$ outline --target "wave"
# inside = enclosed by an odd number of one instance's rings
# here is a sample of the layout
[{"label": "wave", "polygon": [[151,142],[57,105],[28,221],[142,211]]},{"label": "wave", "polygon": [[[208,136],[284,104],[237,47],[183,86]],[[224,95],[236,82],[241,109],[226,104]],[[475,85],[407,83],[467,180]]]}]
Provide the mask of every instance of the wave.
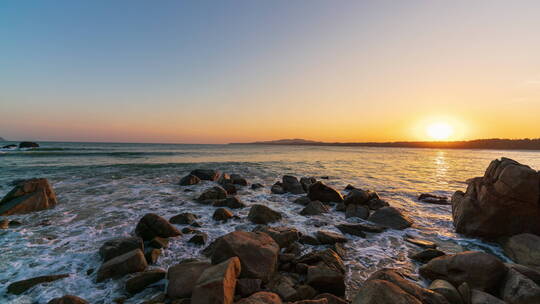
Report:
[{"label": "wave", "polygon": [[191,153],[189,152],[124,152],[60,152],[63,150],[51,150],[41,151],[34,150],[30,151],[4,151],[4,153],[0,153],[0,157],[109,157],[132,158],[142,157],[163,156],[172,156],[185,155]]}]

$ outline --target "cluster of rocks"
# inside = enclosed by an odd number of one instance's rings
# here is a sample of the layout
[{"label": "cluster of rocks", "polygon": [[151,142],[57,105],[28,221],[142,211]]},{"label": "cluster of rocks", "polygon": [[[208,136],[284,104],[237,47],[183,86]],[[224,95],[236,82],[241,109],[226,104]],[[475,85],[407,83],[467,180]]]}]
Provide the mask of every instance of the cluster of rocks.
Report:
[{"label": "cluster of rocks", "polygon": [[39,144],[34,142],[30,142],[24,141],[26,142],[21,142],[17,145],[18,144],[9,144],[2,147],[2,149],[13,149],[18,147],[19,148],[35,148],[39,147]]}]

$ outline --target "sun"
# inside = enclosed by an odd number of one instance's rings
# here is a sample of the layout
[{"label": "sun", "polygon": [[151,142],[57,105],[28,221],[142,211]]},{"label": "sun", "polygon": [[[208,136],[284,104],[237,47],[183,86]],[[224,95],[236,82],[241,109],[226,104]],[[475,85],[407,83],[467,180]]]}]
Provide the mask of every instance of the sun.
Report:
[{"label": "sun", "polygon": [[440,141],[441,140],[446,140],[453,134],[453,130],[452,126],[447,123],[443,122],[437,122],[439,123],[434,123],[429,125],[426,129],[427,134],[431,139]]}]

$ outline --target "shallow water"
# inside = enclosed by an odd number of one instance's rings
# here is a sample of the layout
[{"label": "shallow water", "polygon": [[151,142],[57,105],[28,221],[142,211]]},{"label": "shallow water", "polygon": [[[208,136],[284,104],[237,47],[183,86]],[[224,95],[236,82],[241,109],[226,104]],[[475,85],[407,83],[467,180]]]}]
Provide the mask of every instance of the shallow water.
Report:
[{"label": "shallow water", "polygon": [[[338,232],[333,225],[347,221],[342,213],[334,212],[321,216],[304,217],[297,214],[303,207],[290,202],[299,196],[270,194],[269,187],[283,175],[330,177],[323,182],[342,190],[347,184],[377,191],[384,200],[408,213],[415,221],[414,228],[371,235],[364,239],[348,235],[346,263],[348,267],[349,294],[353,294],[361,281],[381,267],[398,267],[416,277],[418,266],[406,257],[419,248],[402,241],[406,234],[436,241],[444,251],[453,252],[469,249],[489,251],[505,259],[497,246],[457,235],[453,231],[450,207],[421,203],[415,199],[420,193],[427,192],[450,196],[455,190],[465,190],[465,179],[482,175],[491,160],[505,156],[524,163],[538,170],[540,166],[540,151],[445,150],[390,148],[274,146],[188,145],[63,143],[44,143],[40,149],[24,151],[0,151],[0,197],[11,189],[10,182],[17,179],[46,176],[52,183],[60,204],[54,209],[9,218],[24,222],[20,228],[0,231],[0,303],[45,303],[51,299],[68,293],[78,295],[93,303],[110,303],[114,299],[125,296],[122,279],[95,284],[95,274],[87,275],[87,270],[98,268],[101,263],[97,252],[102,243],[108,238],[131,234],[138,220],[146,213],[153,212],[166,218],[189,211],[202,217],[202,231],[207,232],[211,240],[235,229],[251,230],[255,227],[245,219],[249,208],[233,211],[243,219],[217,224],[211,218],[214,208],[194,203],[193,198],[213,183],[207,182],[189,188],[194,192],[187,192],[176,182],[194,168],[212,168],[224,172],[241,174],[251,183],[260,182],[268,187],[259,190],[241,189],[238,196],[247,204],[262,203],[282,212],[285,218],[275,225],[293,226],[306,234],[321,229]],[[166,268],[183,258],[199,256],[202,247],[186,244],[191,235],[171,239],[170,246],[163,253],[156,267]],[[6,294],[7,284],[36,276],[69,272],[71,278],[35,287],[19,297]],[[159,293],[159,288],[150,288],[129,299],[125,303],[138,303]]]}]

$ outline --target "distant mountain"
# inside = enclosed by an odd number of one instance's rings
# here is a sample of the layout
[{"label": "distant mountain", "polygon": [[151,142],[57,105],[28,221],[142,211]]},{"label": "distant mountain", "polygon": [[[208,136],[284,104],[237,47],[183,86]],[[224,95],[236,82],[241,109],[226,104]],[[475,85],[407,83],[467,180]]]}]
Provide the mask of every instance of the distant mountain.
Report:
[{"label": "distant mountain", "polygon": [[484,139],[465,141],[438,141],[400,142],[359,142],[351,143],[329,142],[322,142],[300,139],[284,139],[272,141],[263,141],[247,143],[231,143],[234,144],[250,144],[273,145],[300,145],[323,146],[346,146],[385,147],[425,148],[452,149],[490,149],[513,150],[540,150],[540,138],[534,139],[503,139],[496,138],[492,139]]}]

